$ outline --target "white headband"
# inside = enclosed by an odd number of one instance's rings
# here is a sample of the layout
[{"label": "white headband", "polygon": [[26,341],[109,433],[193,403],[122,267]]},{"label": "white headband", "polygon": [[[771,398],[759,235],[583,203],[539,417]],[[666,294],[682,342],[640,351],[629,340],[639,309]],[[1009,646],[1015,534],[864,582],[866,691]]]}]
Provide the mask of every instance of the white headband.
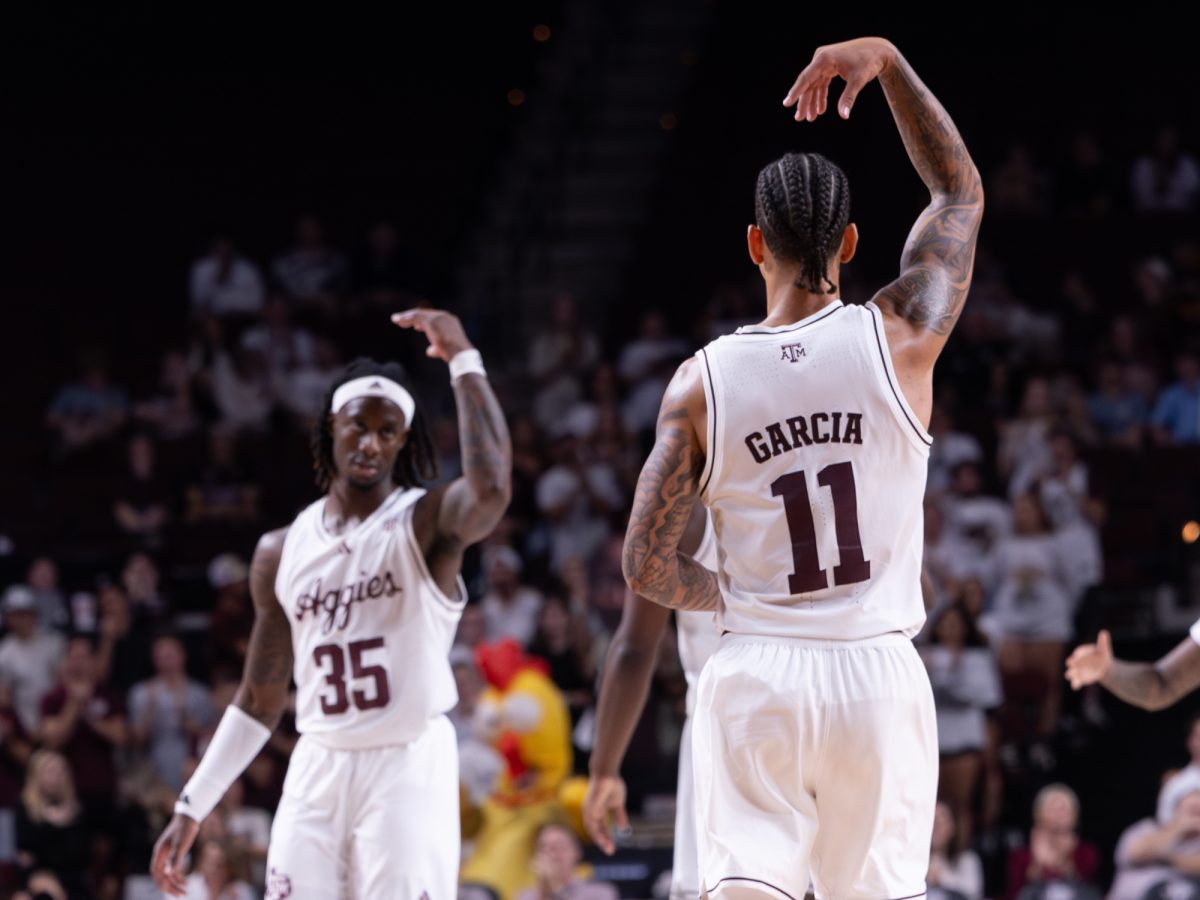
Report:
[{"label": "white headband", "polygon": [[331,412],[335,414],[353,400],[365,397],[379,397],[390,401],[401,409],[405,417],[405,430],[411,428],[415,412],[415,401],[410,393],[393,380],[379,375],[372,375],[354,379],[343,384],[333,394]]}]

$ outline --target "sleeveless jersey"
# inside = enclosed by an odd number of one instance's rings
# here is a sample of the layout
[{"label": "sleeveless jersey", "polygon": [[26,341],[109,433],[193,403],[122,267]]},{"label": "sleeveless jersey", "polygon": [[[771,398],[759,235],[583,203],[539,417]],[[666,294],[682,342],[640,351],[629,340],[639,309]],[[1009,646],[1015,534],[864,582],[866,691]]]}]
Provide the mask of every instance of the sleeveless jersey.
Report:
[{"label": "sleeveless jersey", "polygon": [[931,439],[902,396],[891,362],[880,310],[873,304],[847,306],[837,300],[802,321],[779,327],[747,326],[717,339],[697,353],[708,409],[708,455],[700,482],[701,497],[711,511],[716,534],[722,606],[718,614],[719,630],[748,634],[842,640],[864,639],[892,632],[915,636],[926,618],[920,590],[923,543],[923,500]]},{"label": "sleeveless jersey", "polygon": [[[687,685],[686,710],[689,716],[694,709],[695,689],[700,673],[708,659],[716,649],[719,635],[713,612],[676,610],[676,621],[678,649]],[[693,556],[694,561],[715,572],[717,568],[716,542],[710,514],[706,519],[704,533],[699,546]]]},{"label": "sleeveless jersey", "polygon": [[297,516],[286,536],[275,584],[277,598],[289,618],[294,654],[294,677],[297,687],[297,729],[321,743],[337,749],[362,749],[409,742],[421,736],[430,719],[450,710],[458,700],[448,655],[467,594],[460,576],[457,599],[448,597],[434,583],[412,530],[412,512],[424,489],[397,489],[365,521],[339,535],[330,534],[322,520],[326,498],[316,501]]}]

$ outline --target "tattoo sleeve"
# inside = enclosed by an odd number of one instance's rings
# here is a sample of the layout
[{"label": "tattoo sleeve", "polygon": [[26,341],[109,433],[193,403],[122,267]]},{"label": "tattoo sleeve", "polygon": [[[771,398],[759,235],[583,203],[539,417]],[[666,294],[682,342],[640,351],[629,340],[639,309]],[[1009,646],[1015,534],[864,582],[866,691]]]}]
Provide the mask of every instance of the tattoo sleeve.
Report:
[{"label": "tattoo sleeve", "polygon": [[275,595],[274,586],[282,543],[282,533],[272,533],[261,540],[252,560],[250,578],[251,594],[255,609],[255,621],[250,636],[242,682],[233,702],[248,714],[272,729],[277,725],[286,704],[293,668],[293,649],[289,622]]},{"label": "tattoo sleeve", "polygon": [[485,537],[494,529],[508,505],[511,489],[512,453],[510,436],[503,412],[486,377],[478,374],[467,374],[457,379],[453,385],[457,408],[463,475],[459,482],[451,487],[442,503],[441,520],[443,530],[453,533],[466,542],[472,543]]},{"label": "tattoo sleeve", "polygon": [[945,340],[955,324],[968,294],[983,208],[983,192],[981,178],[952,119],[899,53],[878,77],[911,161],[933,198],[911,229],[901,260],[901,277],[878,294],[875,300],[888,302],[897,315]]},{"label": "tattoo sleeve", "polygon": [[698,495],[699,479],[705,461],[686,408],[686,389],[682,383],[683,368],[668,388],[659,417],[655,444],[639,476],[623,551],[623,570],[627,583],[635,593],[660,605],[683,610],[707,610],[718,608],[719,592],[715,575],[678,549]]},{"label": "tattoo sleeve", "polygon": [[1170,706],[1200,686],[1200,647],[1189,637],[1157,663],[1145,663],[1127,662],[1115,659],[1101,683],[1115,695],[1126,702],[1154,712]]}]

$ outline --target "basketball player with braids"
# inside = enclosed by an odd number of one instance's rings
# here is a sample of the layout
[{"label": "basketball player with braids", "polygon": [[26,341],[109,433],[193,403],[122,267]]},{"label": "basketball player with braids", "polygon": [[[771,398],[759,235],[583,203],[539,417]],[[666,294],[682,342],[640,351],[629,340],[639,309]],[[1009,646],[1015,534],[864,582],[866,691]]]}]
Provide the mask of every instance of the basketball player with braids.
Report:
[{"label": "basketball player with braids", "polygon": [[[981,179],[952,120],[894,45],[878,37],[819,47],[783,101],[808,123],[823,115],[833,78],[845,80],[837,111],[847,120],[859,91],[878,79],[909,158],[929,192],[929,202],[908,235],[898,277],[862,306],[846,306],[838,296],[839,269],[853,258],[858,244],[846,175],[817,153],[790,153],[762,169],[756,185],[755,223],[748,228],[748,250],[766,285],[764,320],[713,341],[681,366],[664,395],[653,449],[639,478],[623,554],[624,573],[634,593],[675,609],[716,609],[721,637],[699,680],[693,728],[699,878],[702,896],[800,898],[812,882],[817,898],[892,900],[924,896],[938,767],[934,705],[928,678],[910,640],[926,618],[921,593],[922,526],[934,365],[967,299],[983,205]],[[679,550],[680,541],[697,498],[709,509],[716,537],[716,576]]]},{"label": "basketball player with braids", "polygon": [[507,427],[482,365],[456,317],[443,311],[417,308],[392,317],[396,325],[425,333],[429,356],[447,360],[458,410],[463,476],[428,491],[421,485],[438,474],[427,426],[398,365],[356,360],[334,384],[312,440],[317,481],[327,494],[300,513],[290,526],[262,536],[251,564],[251,590],[256,616],[241,684],[154,850],[151,873],[164,892],[183,895],[185,858],[202,821],[264,745],[282,713],[294,676],[300,739],[292,755],[267,854],[267,899],[454,898],[460,855],[456,734],[444,714],[457,703],[448,654],[466,596],[460,573],[464,548],[488,536],[507,507],[510,493],[511,449]]}]

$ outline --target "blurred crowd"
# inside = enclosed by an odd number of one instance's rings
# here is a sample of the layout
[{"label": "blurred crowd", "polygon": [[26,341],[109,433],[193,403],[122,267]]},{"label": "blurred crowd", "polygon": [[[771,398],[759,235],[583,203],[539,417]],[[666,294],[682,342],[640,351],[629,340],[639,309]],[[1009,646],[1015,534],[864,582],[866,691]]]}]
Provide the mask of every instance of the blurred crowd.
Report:
[{"label": "blurred crowd", "polygon": [[[937,699],[942,764],[930,888],[960,897],[1031,897],[1051,883],[1081,896],[1144,897],[1170,879],[1200,876],[1200,727],[1186,744],[1194,762],[1166,778],[1155,810],[1104,852],[1080,833],[1083,806],[1057,756],[1063,727],[1104,729],[1106,704],[1097,688],[1064,705],[1061,666],[1089,598],[1111,585],[1149,585],[1163,558],[1136,556],[1139,491],[1164,475],[1145,459],[1195,461],[1200,438],[1200,171],[1171,128],[1163,128],[1141,155],[1122,165],[1109,158],[1099,137],[1080,133],[1063,165],[1045,168],[1019,144],[989,170],[988,217],[1001,223],[994,240],[985,230],[970,300],[938,371],[925,525],[930,621],[919,639]],[[353,356],[402,357],[431,426],[443,480],[459,471],[456,418],[445,369],[387,323],[387,312],[432,300],[423,274],[384,221],[347,252],[311,214],[296,221],[293,241],[271,259],[249,259],[227,235],[215,238],[190,268],[187,330],[155,339],[154,377],[126,384],[113,373],[136,370],[96,349],[80,353],[77,375],[55,390],[45,414],[44,521],[77,550],[64,555],[62,542],[13,547],[0,642],[0,886],[20,896],[66,898],[158,897],[146,874],[151,846],[238,682],[251,621],[246,562],[259,532],[284,524],[315,495],[306,442],[332,379]],[[519,346],[491,342],[469,309],[462,312],[510,420],[514,447],[513,503],[503,523],[467,562],[468,603],[451,658],[461,697],[453,718],[461,743],[465,894],[505,900],[558,896],[615,897],[615,887],[588,881],[577,814],[593,731],[597,675],[627,594],[619,558],[628,506],[666,384],[679,362],[708,340],[761,317],[759,287],[750,280],[723,285],[699,309],[645,309],[638,322],[585,322],[566,284]],[[290,717],[200,831],[188,897],[262,897],[270,822],[296,735]],[[632,807],[668,810],[686,688],[671,634],[666,637],[647,708],[626,760]],[[1068,228],[1096,222],[1119,235],[1120,258],[1047,252],[1036,287],[1013,275],[1009,260],[1035,252],[1003,238],[1029,227]],[[863,303],[875,290],[847,272],[844,299]]]}]

